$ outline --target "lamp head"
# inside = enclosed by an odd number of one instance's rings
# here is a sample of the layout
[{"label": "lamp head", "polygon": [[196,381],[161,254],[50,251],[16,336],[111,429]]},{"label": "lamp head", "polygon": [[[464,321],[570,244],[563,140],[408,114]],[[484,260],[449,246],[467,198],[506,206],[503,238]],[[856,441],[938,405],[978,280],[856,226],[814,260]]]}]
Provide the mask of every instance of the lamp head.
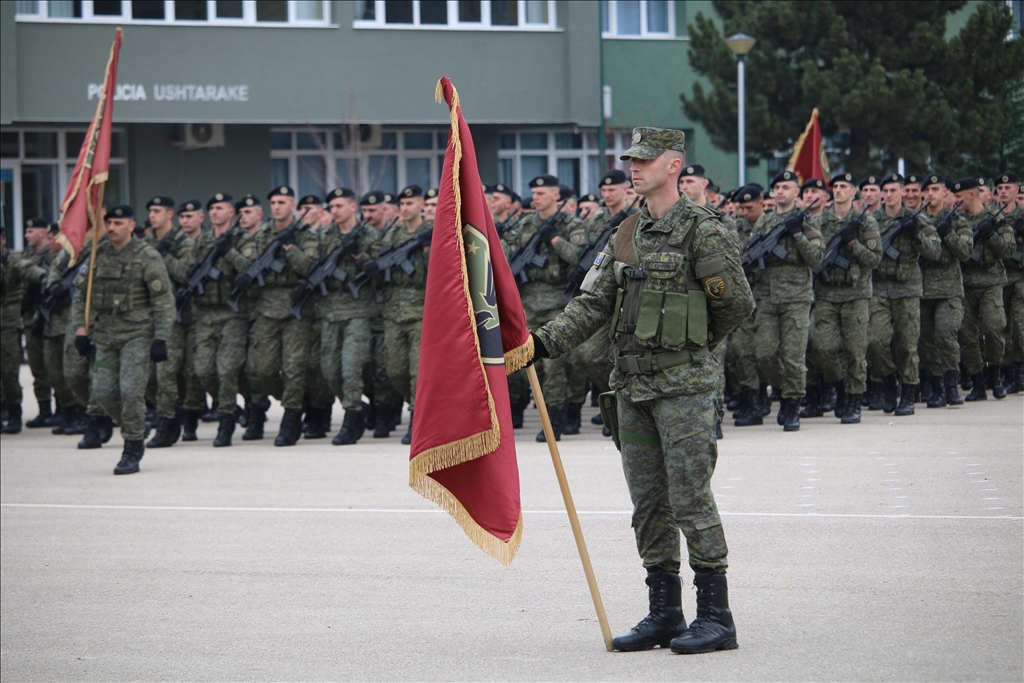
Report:
[{"label": "lamp head", "polygon": [[726,42],[729,47],[736,55],[741,57],[747,55],[756,43],[756,39],[749,35],[742,33],[737,33],[726,38]]}]

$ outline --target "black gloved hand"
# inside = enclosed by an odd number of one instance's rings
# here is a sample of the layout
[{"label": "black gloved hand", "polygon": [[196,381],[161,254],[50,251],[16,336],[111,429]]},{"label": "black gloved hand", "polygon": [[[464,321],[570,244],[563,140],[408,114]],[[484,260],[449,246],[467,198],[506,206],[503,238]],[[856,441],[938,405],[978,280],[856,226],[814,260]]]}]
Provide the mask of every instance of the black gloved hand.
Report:
[{"label": "black gloved hand", "polygon": [[247,291],[253,285],[253,279],[245,273],[241,273],[235,277],[234,288],[241,292]]},{"label": "black gloved hand", "polygon": [[165,238],[157,243],[155,247],[158,252],[163,256],[167,256],[170,252],[173,245],[170,239]]},{"label": "black gloved hand", "polygon": [[151,346],[150,360],[157,363],[165,361],[168,359],[168,352],[166,342],[165,340],[158,339],[154,339]]},{"label": "black gloved hand", "polygon": [[979,231],[975,240],[975,246],[982,246],[996,233],[996,226],[994,222],[990,222],[979,230]]},{"label": "black gloved hand", "polygon": [[543,227],[538,234],[542,242],[549,242],[558,234],[557,227],[552,223]]},{"label": "black gloved hand", "polygon": [[940,223],[937,230],[940,238],[944,238],[953,231],[953,221],[945,221],[944,223]]},{"label": "black gloved hand", "polygon": [[586,275],[588,271],[578,264],[572,266],[568,269],[566,278],[567,282],[572,282],[581,281]]},{"label": "black gloved hand", "polygon": [[906,226],[906,230],[912,239],[916,238],[919,234],[921,229],[921,225],[919,220],[913,218]]},{"label": "black gloved hand", "polygon": [[226,233],[218,238],[215,242],[213,249],[216,255],[215,258],[219,258],[227,254],[232,249],[232,243],[230,233]]},{"label": "black gloved hand", "polygon": [[843,244],[847,244],[853,241],[856,237],[856,225],[847,225],[840,231],[841,243]]},{"label": "black gloved hand", "polygon": [[285,231],[280,235],[279,242],[282,247],[292,245],[294,242],[294,231]]},{"label": "black gloved hand", "polygon": [[84,357],[89,356],[91,345],[89,337],[85,335],[76,335],[75,342],[75,347],[79,354]]},{"label": "black gloved hand", "polygon": [[365,263],[363,267],[363,271],[368,278],[372,278],[379,274],[380,270],[377,265],[376,261],[372,260]]},{"label": "black gloved hand", "polygon": [[303,298],[305,295],[305,283],[300,282],[295,285],[292,290],[290,294],[290,298],[293,303],[298,303],[303,300]]},{"label": "black gloved hand", "polygon": [[785,221],[783,229],[783,234],[790,236],[793,236],[798,233],[802,232],[802,228],[803,220],[798,220],[789,219]]},{"label": "black gloved hand", "polygon": [[541,340],[535,333],[531,332],[531,337],[534,343],[534,354],[531,363],[538,359],[549,358],[549,353]]}]

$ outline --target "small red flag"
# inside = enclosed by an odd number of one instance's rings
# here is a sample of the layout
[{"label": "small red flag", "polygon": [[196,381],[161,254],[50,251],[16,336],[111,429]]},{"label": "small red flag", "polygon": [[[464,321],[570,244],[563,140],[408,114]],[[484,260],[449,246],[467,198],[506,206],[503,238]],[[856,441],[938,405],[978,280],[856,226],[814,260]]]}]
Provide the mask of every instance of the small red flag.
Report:
[{"label": "small red flag", "polygon": [[66,193],[61,205],[60,230],[56,240],[61,247],[70,251],[73,262],[82,249],[88,231],[100,224],[103,198],[100,193],[108,178],[111,143],[111,128],[118,61],[123,32],[119,26],[116,31],[106,69],[104,84],[93,119],[79,153],[77,162],[69,181]]},{"label": "small red flag", "polygon": [[436,101],[446,101],[450,109],[451,129],[441,179],[433,232],[422,329],[410,469],[410,487],[450,513],[476,545],[506,565],[512,562],[520,542],[522,526],[519,480],[506,375],[524,366],[532,354],[531,341],[518,291],[489,212],[479,176],[472,137],[461,111],[458,94],[446,76],[437,83]]},{"label": "small red flag", "polygon": [[814,108],[809,122],[794,146],[794,150],[787,168],[797,173],[801,184],[811,178],[819,178],[828,183],[829,177],[829,167],[823,139],[818,122],[818,109]]}]

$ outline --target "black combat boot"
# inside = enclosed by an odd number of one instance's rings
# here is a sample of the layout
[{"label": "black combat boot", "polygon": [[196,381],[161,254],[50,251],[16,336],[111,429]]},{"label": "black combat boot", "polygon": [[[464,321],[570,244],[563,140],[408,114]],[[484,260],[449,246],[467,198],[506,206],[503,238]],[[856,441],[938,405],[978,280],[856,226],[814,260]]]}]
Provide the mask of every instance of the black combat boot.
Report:
[{"label": "black combat boot", "polygon": [[114,424],[112,418],[106,415],[102,415],[99,419],[100,438],[102,443],[107,444],[111,439],[113,434]]},{"label": "black combat boot", "polygon": [[410,410],[409,426],[406,434],[402,437],[401,442],[404,445],[411,445],[413,429],[413,412],[414,411]]},{"label": "black combat boot", "polygon": [[376,411],[375,422],[373,426],[373,438],[385,438],[389,437],[391,431],[391,427],[393,419],[391,414],[392,406],[385,404],[377,404]]},{"label": "black combat boot", "polygon": [[1001,366],[1003,380],[1003,384],[1006,390],[1007,394],[1013,394],[1018,393],[1019,389],[1017,385],[1015,373],[1015,365],[1010,364]]},{"label": "black combat boot", "polygon": [[155,405],[147,400],[146,403],[147,408],[145,420],[146,422],[146,430],[154,429],[157,425],[158,417]]},{"label": "black combat boot", "polygon": [[511,405],[512,424],[514,429],[522,429],[525,415],[525,407],[521,401],[519,401]]},{"label": "black combat boot", "polygon": [[[560,441],[561,436],[564,432],[565,420],[565,411],[563,409],[549,411],[549,416],[552,429],[556,441]],[[543,429],[538,433],[535,440],[539,443],[546,443],[546,437]]]},{"label": "black combat boot", "polygon": [[956,370],[945,372],[943,379],[945,390],[945,400],[948,405],[962,405],[965,401],[959,394],[957,384],[958,374]]},{"label": "black combat boot", "polygon": [[671,650],[677,654],[695,654],[737,648],[736,631],[728,601],[728,595],[726,575],[714,573],[695,573],[694,584],[697,588],[697,616],[682,635],[673,639],[670,644]]},{"label": "black combat boot", "polygon": [[960,385],[963,390],[968,392],[972,390],[974,382],[973,381],[974,376],[971,375],[967,372],[962,360],[959,365],[959,371]]},{"label": "black combat boot", "polygon": [[182,425],[182,434],[181,439],[184,443],[198,440],[196,432],[200,418],[201,412],[197,410],[186,410],[183,412]]},{"label": "black combat boot", "polygon": [[807,385],[807,403],[805,408],[799,412],[799,417],[808,418],[821,417],[823,414],[823,409],[821,405],[821,386],[817,384]]},{"label": "black combat boot", "polygon": [[326,438],[326,433],[323,427],[323,409],[311,408],[306,412],[306,421],[303,427],[303,436],[307,439],[317,439]]},{"label": "black combat boot", "polygon": [[274,446],[292,446],[296,444],[301,432],[301,411],[286,409],[282,418],[278,434],[274,442]]},{"label": "black combat boot", "polygon": [[232,445],[232,436],[235,430],[235,418],[233,414],[220,414],[218,430],[217,434],[213,442],[213,447],[227,447]]},{"label": "black combat boot", "polygon": [[918,387],[919,394],[918,395],[920,401],[926,403],[932,399],[934,383],[930,374],[922,372],[920,375],[920,381]]},{"label": "black combat boot", "polygon": [[375,429],[377,418],[377,413],[378,405],[372,398],[370,403],[363,402],[363,406],[362,413],[364,417],[364,431],[367,431]]},{"label": "black combat boot", "polygon": [[835,418],[841,418],[846,412],[848,398],[847,393],[847,385],[845,381],[846,380],[837,382],[832,386],[836,396],[835,404],[833,408]]},{"label": "black combat boot", "polygon": [[83,438],[77,444],[77,449],[94,449],[101,448],[103,443],[101,436],[101,426],[102,418],[99,416],[87,416],[88,422],[84,432]]},{"label": "black combat boot", "polygon": [[44,427],[57,427],[64,424],[66,417],[66,408],[59,400],[55,400],[56,407],[52,415],[45,420]]},{"label": "black combat boot", "polygon": [[841,417],[841,424],[858,424],[861,420],[861,408],[862,410],[861,394],[849,394],[845,406],[845,411]]},{"label": "black combat boot", "polygon": [[[780,401],[778,410],[776,416],[777,425],[784,426],[787,418],[788,406],[788,402],[784,399]],[[799,402],[797,402],[797,408],[799,411]]]},{"label": "black combat boot", "polygon": [[784,422],[784,431],[788,432],[799,431],[800,427],[800,420],[799,399],[783,399],[783,403],[788,405]]},{"label": "black combat boot", "polygon": [[837,404],[837,390],[835,384],[824,382],[821,385],[821,409],[823,414],[834,411]]},{"label": "black combat boot", "polygon": [[47,426],[47,420],[53,417],[50,401],[39,403],[39,412],[37,416],[31,420],[27,421],[24,426],[28,428],[41,428]]},{"label": "black combat boot", "polygon": [[929,375],[930,385],[929,397],[927,400],[927,408],[937,408],[946,406],[947,404],[943,379],[942,375]]},{"label": "black combat boot", "polygon": [[67,420],[62,427],[62,433],[66,435],[73,435],[84,434],[89,422],[85,406],[68,406]]},{"label": "black combat boot", "polygon": [[181,425],[177,416],[172,418],[158,417],[156,432],[153,438],[145,445],[149,448],[164,448],[169,447],[178,441],[181,434]]},{"label": "black combat boot", "polygon": [[647,569],[648,574],[644,582],[648,585],[649,601],[649,614],[644,618],[626,634],[615,637],[612,642],[613,648],[618,651],[633,651],[650,650],[657,646],[667,647],[671,641],[685,631],[686,624],[681,605],[681,588],[679,574],[664,571],[659,566]]},{"label": "black combat boot", "polygon": [[891,373],[884,380],[882,397],[883,401],[882,410],[889,415],[895,411],[900,391],[899,381],[895,373]]},{"label": "black combat boot", "polygon": [[250,406],[250,411],[246,431],[243,433],[242,440],[247,441],[262,440],[264,437],[264,426],[266,419],[266,411],[254,404]]},{"label": "black combat boot", "polygon": [[987,400],[986,381],[984,372],[979,372],[971,377],[972,387],[970,393],[963,399],[968,402]]},{"label": "black combat boot", "polygon": [[602,436],[608,438],[612,437],[612,433],[610,429],[606,426],[602,426]]},{"label": "black combat boot", "polygon": [[22,432],[22,408],[20,404],[14,404],[12,403],[7,406],[8,415],[6,424],[0,429],[0,433],[7,434],[16,434]]},{"label": "black combat boot", "polygon": [[591,424],[600,426],[604,424],[603,418],[601,414],[597,412],[597,414],[593,416],[590,420]]},{"label": "black combat boot", "polygon": [[760,416],[763,417],[770,415],[771,411],[771,401],[767,391],[767,384],[761,384],[757,396],[757,406]]},{"label": "black combat boot", "polygon": [[245,408],[239,408],[236,404],[236,410],[235,412],[237,424],[244,429],[248,427],[248,425],[252,409],[247,400],[244,407]]},{"label": "black combat boot", "polygon": [[757,391],[751,390],[745,390],[742,395],[741,400],[741,408],[735,416],[734,425],[739,427],[744,426],[763,425],[763,419],[761,407]]},{"label": "black combat boot", "polygon": [[566,423],[563,434],[568,435],[576,435],[580,434],[581,426],[581,411],[584,403],[572,403],[568,403]]},{"label": "black combat boot", "polygon": [[989,364],[988,369],[988,376],[989,388],[992,390],[993,398],[998,399],[1006,398],[1007,392],[1003,382],[1001,370],[1000,366],[995,364]]},{"label": "black combat boot", "polygon": [[364,414],[365,408],[359,411],[347,410],[345,412],[342,426],[339,432],[332,440],[332,445],[348,445],[355,444],[362,436],[365,430],[365,419]]},{"label": "black combat boot", "polygon": [[121,459],[116,466],[113,471],[115,475],[122,475],[136,473],[140,471],[139,464],[144,454],[145,448],[144,444],[142,440],[136,441],[125,441]]},{"label": "black combat boot", "polygon": [[200,412],[200,421],[206,423],[219,422],[220,418],[219,405],[218,401],[213,401],[211,406],[208,408],[205,407],[205,397],[204,399],[204,408]]},{"label": "black combat boot", "polygon": [[[321,424],[325,435],[331,431],[332,422],[333,404],[331,404],[325,409],[321,409],[320,413],[321,417]],[[362,406],[363,410],[368,409],[368,405],[363,401]]]},{"label": "black combat boot", "polygon": [[898,406],[893,413],[897,416],[906,416],[913,415],[915,411],[914,398],[917,394],[917,385],[903,385],[902,395]]},{"label": "black combat boot", "polygon": [[868,407],[869,411],[873,411],[882,410],[883,406],[883,385],[879,382],[869,381],[868,386],[868,398],[869,402]]}]

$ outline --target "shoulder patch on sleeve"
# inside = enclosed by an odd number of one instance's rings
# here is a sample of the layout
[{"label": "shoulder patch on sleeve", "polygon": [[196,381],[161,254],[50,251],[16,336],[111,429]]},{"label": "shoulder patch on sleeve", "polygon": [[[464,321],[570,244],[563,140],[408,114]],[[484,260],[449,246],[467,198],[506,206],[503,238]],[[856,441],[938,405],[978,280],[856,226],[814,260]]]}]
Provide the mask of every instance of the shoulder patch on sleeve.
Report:
[{"label": "shoulder patch on sleeve", "polygon": [[163,291],[164,287],[163,281],[159,278],[155,278],[149,282],[150,289],[154,292],[159,293]]},{"label": "shoulder patch on sleeve", "polygon": [[719,300],[723,298],[726,290],[726,284],[724,278],[720,276],[713,276],[704,281],[704,287],[707,294],[711,299]]}]

